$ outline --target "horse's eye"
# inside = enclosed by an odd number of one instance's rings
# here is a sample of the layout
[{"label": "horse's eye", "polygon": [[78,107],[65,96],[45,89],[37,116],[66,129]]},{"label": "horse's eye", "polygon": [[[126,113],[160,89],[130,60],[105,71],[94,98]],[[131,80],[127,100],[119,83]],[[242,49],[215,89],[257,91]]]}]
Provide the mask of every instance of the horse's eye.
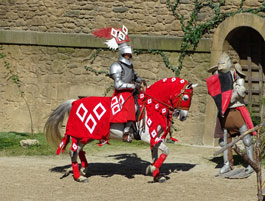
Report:
[{"label": "horse's eye", "polygon": [[184,101],[185,101],[189,100],[189,96],[188,95],[184,95],[182,99]]}]

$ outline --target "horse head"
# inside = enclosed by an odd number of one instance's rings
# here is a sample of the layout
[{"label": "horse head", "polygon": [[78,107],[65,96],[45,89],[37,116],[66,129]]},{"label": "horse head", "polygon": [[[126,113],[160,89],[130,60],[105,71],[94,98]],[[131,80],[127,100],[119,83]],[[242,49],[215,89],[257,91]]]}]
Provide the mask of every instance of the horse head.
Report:
[{"label": "horse head", "polygon": [[186,120],[190,106],[191,106],[192,97],[193,93],[193,89],[199,85],[197,84],[193,84],[183,79],[177,79],[178,81],[173,86],[171,89],[171,93],[170,100],[173,110],[173,116],[177,118],[179,118],[180,121],[182,121]]},{"label": "horse head", "polygon": [[[156,82],[150,86],[148,87],[147,87],[145,95],[150,97],[154,99],[154,100],[162,105],[166,106],[173,114],[174,116],[180,118],[178,119],[182,121],[186,120],[191,103],[193,92],[193,87],[194,89],[197,85],[198,84],[193,84],[183,79],[177,77],[174,77],[170,78],[165,78]],[[142,93],[142,97],[140,94],[140,99],[143,99],[145,97]]]}]

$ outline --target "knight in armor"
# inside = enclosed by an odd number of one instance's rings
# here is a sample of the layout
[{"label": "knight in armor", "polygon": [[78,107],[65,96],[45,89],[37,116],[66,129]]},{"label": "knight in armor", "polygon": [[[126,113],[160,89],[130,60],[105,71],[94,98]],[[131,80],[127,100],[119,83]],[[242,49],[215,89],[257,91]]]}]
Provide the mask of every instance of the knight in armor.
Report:
[{"label": "knight in armor", "polygon": [[[134,123],[136,120],[136,112],[138,109],[138,103],[137,98],[141,87],[141,83],[145,83],[135,72],[133,68],[132,61],[132,57],[133,51],[131,47],[126,43],[130,41],[128,34],[128,29],[124,26],[121,28],[105,28],[97,30],[92,33],[97,37],[105,38],[110,39],[105,42],[110,49],[119,50],[120,55],[117,62],[115,62],[110,66],[109,73],[110,77],[114,80],[114,86],[115,90],[111,102],[111,106],[112,114],[110,120],[111,124],[117,124],[119,127],[119,131],[121,128],[121,124],[123,124],[123,141],[127,142],[131,142],[133,134],[135,134],[136,127]],[[135,137],[136,140],[136,134]]]},{"label": "knight in armor", "polygon": [[110,67],[110,76],[114,81],[114,86],[115,90],[113,96],[114,97],[122,97],[123,101],[120,101],[121,111],[111,117],[111,123],[125,123],[124,130],[123,139],[127,142],[131,142],[132,137],[132,133],[133,123],[137,120],[135,119],[138,104],[137,100],[138,90],[140,89],[142,80],[135,72],[133,68],[132,61],[132,54],[133,52],[131,47],[126,44],[128,43],[124,43],[119,46],[120,57],[117,62],[114,62]]},{"label": "knight in armor", "polygon": [[[243,72],[240,64],[236,63],[233,70],[231,70],[232,63],[231,65],[230,57],[224,52],[219,59],[217,71],[211,73],[213,74],[218,73],[226,73],[230,72],[233,80],[232,87],[232,95],[228,107],[222,116],[219,112],[215,132],[216,134],[219,130],[219,134],[223,134],[222,138],[220,135],[219,143],[221,147],[222,147],[231,142],[233,137],[240,135],[247,131],[249,129],[253,127],[253,124],[248,111],[245,105],[244,100],[246,90],[244,86],[244,80],[246,76]],[[225,150],[223,156],[224,164],[220,171],[220,174],[224,174],[230,172],[232,169],[233,163],[232,148],[230,147],[229,149]],[[246,153],[250,160],[254,161],[253,147],[252,143],[252,135],[248,133],[243,139],[243,144],[245,145]],[[249,175],[254,171],[250,164],[244,171],[244,175]]]}]

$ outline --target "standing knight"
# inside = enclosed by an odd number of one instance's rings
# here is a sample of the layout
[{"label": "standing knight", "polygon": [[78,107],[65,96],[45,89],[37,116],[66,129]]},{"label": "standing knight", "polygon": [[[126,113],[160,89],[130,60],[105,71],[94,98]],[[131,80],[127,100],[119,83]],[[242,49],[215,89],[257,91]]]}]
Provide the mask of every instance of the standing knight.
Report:
[{"label": "standing knight", "polygon": [[[241,135],[249,129],[254,127],[249,113],[245,105],[244,100],[246,90],[244,86],[244,81],[245,75],[242,71],[240,64],[235,64],[235,69],[231,70],[232,65],[229,57],[225,52],[219,57],[218,68],[218,77],[225,75],[231,78],[231,94],[228,106],[222,114],[219,110],[218,116],[223,134],[224,136],[219,141],[220,146],[224,146],[232,141],[232,137],[240,134]],[[223,156],[224,164],[220,171],[220,174],[224,174],[232,170],[233,163],[232,148],[228,149],[230,150],[225,150]],[[243,144],[245,145],[246,153],[250,160],[254,161],[252,138],[251,134],[247,134],[243,139]],[[254,171],[250,165],[244,170],[244,175],[249,175]],[[228,88],[229,82],[224,82],[222,88]],[[255,132],[251,133],[255,135]]]},{"label": "standing knight", "polygon": [[112,38],[106,42],[107,46],[111,49],[118,49],[120,54],[118,61],[114,62],[110,67],[109,72],[110,76],[114,81],[114,86],[115,90],[112,99],[111,103],[112,115],[110,119],[110,123],[119,125],[123,124],[123,141],[128,142],[132,142],[133,130],[135,130],[134,122],[136,121],[136,112],[138,108],[138,104],[137,99],[138,92],[141,86],[142,79],[135,73],[132,62],[132,55],[133,51],[131,47],[126,43],[130,41],[128,35],[128,29],[123,25],[122,29],[108,28],[96,31],[92,34],[99,37]]}]

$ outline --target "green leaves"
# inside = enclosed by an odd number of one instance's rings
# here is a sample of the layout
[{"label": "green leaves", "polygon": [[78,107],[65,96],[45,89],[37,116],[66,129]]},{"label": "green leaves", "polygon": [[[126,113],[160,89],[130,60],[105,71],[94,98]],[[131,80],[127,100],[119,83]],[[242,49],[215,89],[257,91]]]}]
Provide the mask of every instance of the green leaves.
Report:
[{"label": "green leaves", "polygon": [[[180,21],[182,32],[183,30],[184,36],[182,40],[180,52],[178,59],[178,66],[176,67],[171,64],[168,59],[165,53],[159,50],[138,50],[133,51],[137,54],[147,54],[160,55],[163,59],[165,66],[173,72],[174,72],[175,76],[179,76],[183,65],[184,58],[188,55],[195,51],[201,38],[202,38],[204,34],[208,33],[215,28],[227,18],[235,15],[239,13],[249,13],[256,14],[260,16],[259,13],[265,11],[265,2],[258,8],[254,9],[250,8],[244,10],[243,7],[245,0],[241,0],[240,6],[237,11],[225,13],[221,13],[221,7],[225,5],[225,0],[216,1],[210,0],[193,0],[194,8],[189,18],[186,22],[183,15],[177,13],[177,8],[180,4],[180,0],[175,0],[172,4],[170,0],[167,0],[166,3],[168,8],[172,13],[175,18]],[[203,8],[210,7],[214,12],[214,16],[209,20],[205,22],[198,21],[198,16]],[[108,76],[108,72],[104,71],[97,71],[91,68],[92,67],[85,66],[85,69],[90,71],[96,74],[96,75],[105,74],[105,76]],[[91,55],[89,59],[93,65],[94,60],[103,49],[97,49],[95,53]]]},{"label": "green leaves", "polygon": [[[205,1],[194,0],[194,9],[191,14],[189,19],[185,24],[184,16],[176,13],[177,6],[179,5],[179,0],[175,0],[173,4],[170,3],[170,0],[167,0],[167,5],[169,9],[173,14],[176,18],[176,20],[180,20],[182,31],[184,32],[184,36],[182,40],[180,54],[178,60],[179,61],[178,68],[174,69],[177,76],[182,68],[182,66],[185,56],[190,54],[190,52],[195,50],[200,40],[204,34],[215,28],[228,17],[233,16],[239,13],[247,13],[257,14],[261,12],[265,11],[265,1],[260,8],[254,9],[250,8],[243,10],[243,5],[246,0],[241,0],[241,2],[238,10],[234,12],[226,13],[221,13],[221,6],[225,6],[225,0],[221,0],[219,3],[215,3],[211,0],[203,0]],[[199,23],[198,16],[200,10],[205,7],[209,7],[213,10],[215,14],[212,19],[208,21],[203,23]]]},{"label": "green leaves", "polygon": [[95,73],[97,76],[101,74],[106,75],[104,76],[109,76],[109,73],[106,71],[97,71],[91,67],[87,66],[84,66],[85,70]]},{"label": "green leaves", "polygon": [[[7,71],[7,81],[12,80],[15,85],[16,83],[16,86],[20,89],[22,85],[22,81],[19,78],[18,74],[12,70],[11,65],[10,67],[10,63],[9,63],[5,60],[6,56],[4,53],[0,52],[0,59],[4,60],[3,61],[4,67]],[[0,46],[0,50],[3,50],[3,48],[4,47]],[[20,90],[21,95],[23,95],[23,91]]]}]

